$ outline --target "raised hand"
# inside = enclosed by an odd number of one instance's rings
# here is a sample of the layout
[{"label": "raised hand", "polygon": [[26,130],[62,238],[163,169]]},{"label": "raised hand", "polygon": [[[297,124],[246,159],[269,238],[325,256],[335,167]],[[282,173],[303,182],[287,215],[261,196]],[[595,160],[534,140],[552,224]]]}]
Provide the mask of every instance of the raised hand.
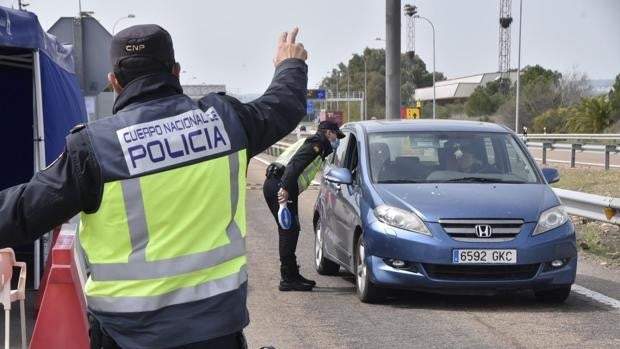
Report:
[{"label": "raised hand", "polygon": [[296,26],[290,33],[283,32],[280,37],[276,54],[276,56],[273,61],[276,66],[280,63],[286,59],[291,58],[295,58],[300,59],[305,61],[307,58],[307,52],[304,47],[301,43],[296,43],[296,38],[299,30]]}]

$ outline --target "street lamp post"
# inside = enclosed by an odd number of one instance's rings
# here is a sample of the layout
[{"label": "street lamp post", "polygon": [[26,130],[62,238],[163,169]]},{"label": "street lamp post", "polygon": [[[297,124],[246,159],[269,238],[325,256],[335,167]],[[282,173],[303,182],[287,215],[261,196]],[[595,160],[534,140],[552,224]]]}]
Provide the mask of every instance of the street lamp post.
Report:
[{"label": "street lamp post", "polygon": [[363,59],[364,61],[364,111],[363,120],[367,120],[367,98],[368,100],[367,91],[367,64],[365,56]]},{"label": "street lamp post", "polygon": [[521,49],[521,35],[522,13],[522,0],[520,0],[519,19],[519,24],[518,47],[518,64],[517,73],[516,90],[515,123],[515,133],[518,133],[519,121],[519,106],[520,84],[520,71]]},{"label": "street lamp post", "polygon": [[433,35],[432,34],[433,48],[433,74],[432,78],[433,86],[433,119],[437,118],[436,117],[436,96],[435,77],[436,73],[435,68],[435,29],[433,24],[428,18],[421,16],[417,15],[413,17],[415,18],[419,18],[424,20],[429,23],[432,29]]},{"label": "street lamp post", "polygon": [[134,14],[129,14],[126,16],[124,16],[116,20],[113,26],[112,34],[114,35],[115,33],[115,29],[118,23],[124,19],[136,18]]}]

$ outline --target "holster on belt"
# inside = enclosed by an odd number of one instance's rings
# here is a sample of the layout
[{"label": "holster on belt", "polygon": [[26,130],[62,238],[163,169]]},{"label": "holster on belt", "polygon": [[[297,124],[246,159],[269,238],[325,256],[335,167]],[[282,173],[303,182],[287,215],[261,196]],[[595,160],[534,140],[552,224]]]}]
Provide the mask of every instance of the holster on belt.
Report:
[{"label": "holster on belt", "polygon": [[269,178],[275,177],[277,178],[281,178],[284,172],[285,168],[285,166],[281,164],[274,162],[269,165],[266,170],[266,177]]}]

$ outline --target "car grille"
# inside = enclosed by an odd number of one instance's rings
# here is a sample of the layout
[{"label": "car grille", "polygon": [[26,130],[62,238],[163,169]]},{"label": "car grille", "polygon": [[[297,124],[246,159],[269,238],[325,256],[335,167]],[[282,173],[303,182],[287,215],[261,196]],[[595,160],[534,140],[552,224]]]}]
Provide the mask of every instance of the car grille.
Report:
[{"label": "car grille", "polygon": [[[518,234],[523,224],[523,220],[469,220],[447,219],[440,219],[439,222],[446,233],[454,240],[464,242],[503,242],[513,240]],[[489,230],[490,236],[486,237],[481,237],[476,234],[476,226],[482,226]]]},{"label": "car grille", "polygon": [[513,265],[451,265],[429,264],[423,264],[428,276],[433,279],[462,281],[491,280],[524,280],[533,278],[536,274],[539,268],[539,264]]}]

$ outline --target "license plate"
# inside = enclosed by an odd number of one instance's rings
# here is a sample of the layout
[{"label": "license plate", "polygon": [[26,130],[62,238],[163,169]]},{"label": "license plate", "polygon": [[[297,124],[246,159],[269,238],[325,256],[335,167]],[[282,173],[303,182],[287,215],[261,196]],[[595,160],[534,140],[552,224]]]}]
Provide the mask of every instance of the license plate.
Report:
[{"label": "license plate", "polygon": [[452,259],[454,264],[517,264],[517,249],[463,249],[461,250],[453,250],[453,254]]}]

